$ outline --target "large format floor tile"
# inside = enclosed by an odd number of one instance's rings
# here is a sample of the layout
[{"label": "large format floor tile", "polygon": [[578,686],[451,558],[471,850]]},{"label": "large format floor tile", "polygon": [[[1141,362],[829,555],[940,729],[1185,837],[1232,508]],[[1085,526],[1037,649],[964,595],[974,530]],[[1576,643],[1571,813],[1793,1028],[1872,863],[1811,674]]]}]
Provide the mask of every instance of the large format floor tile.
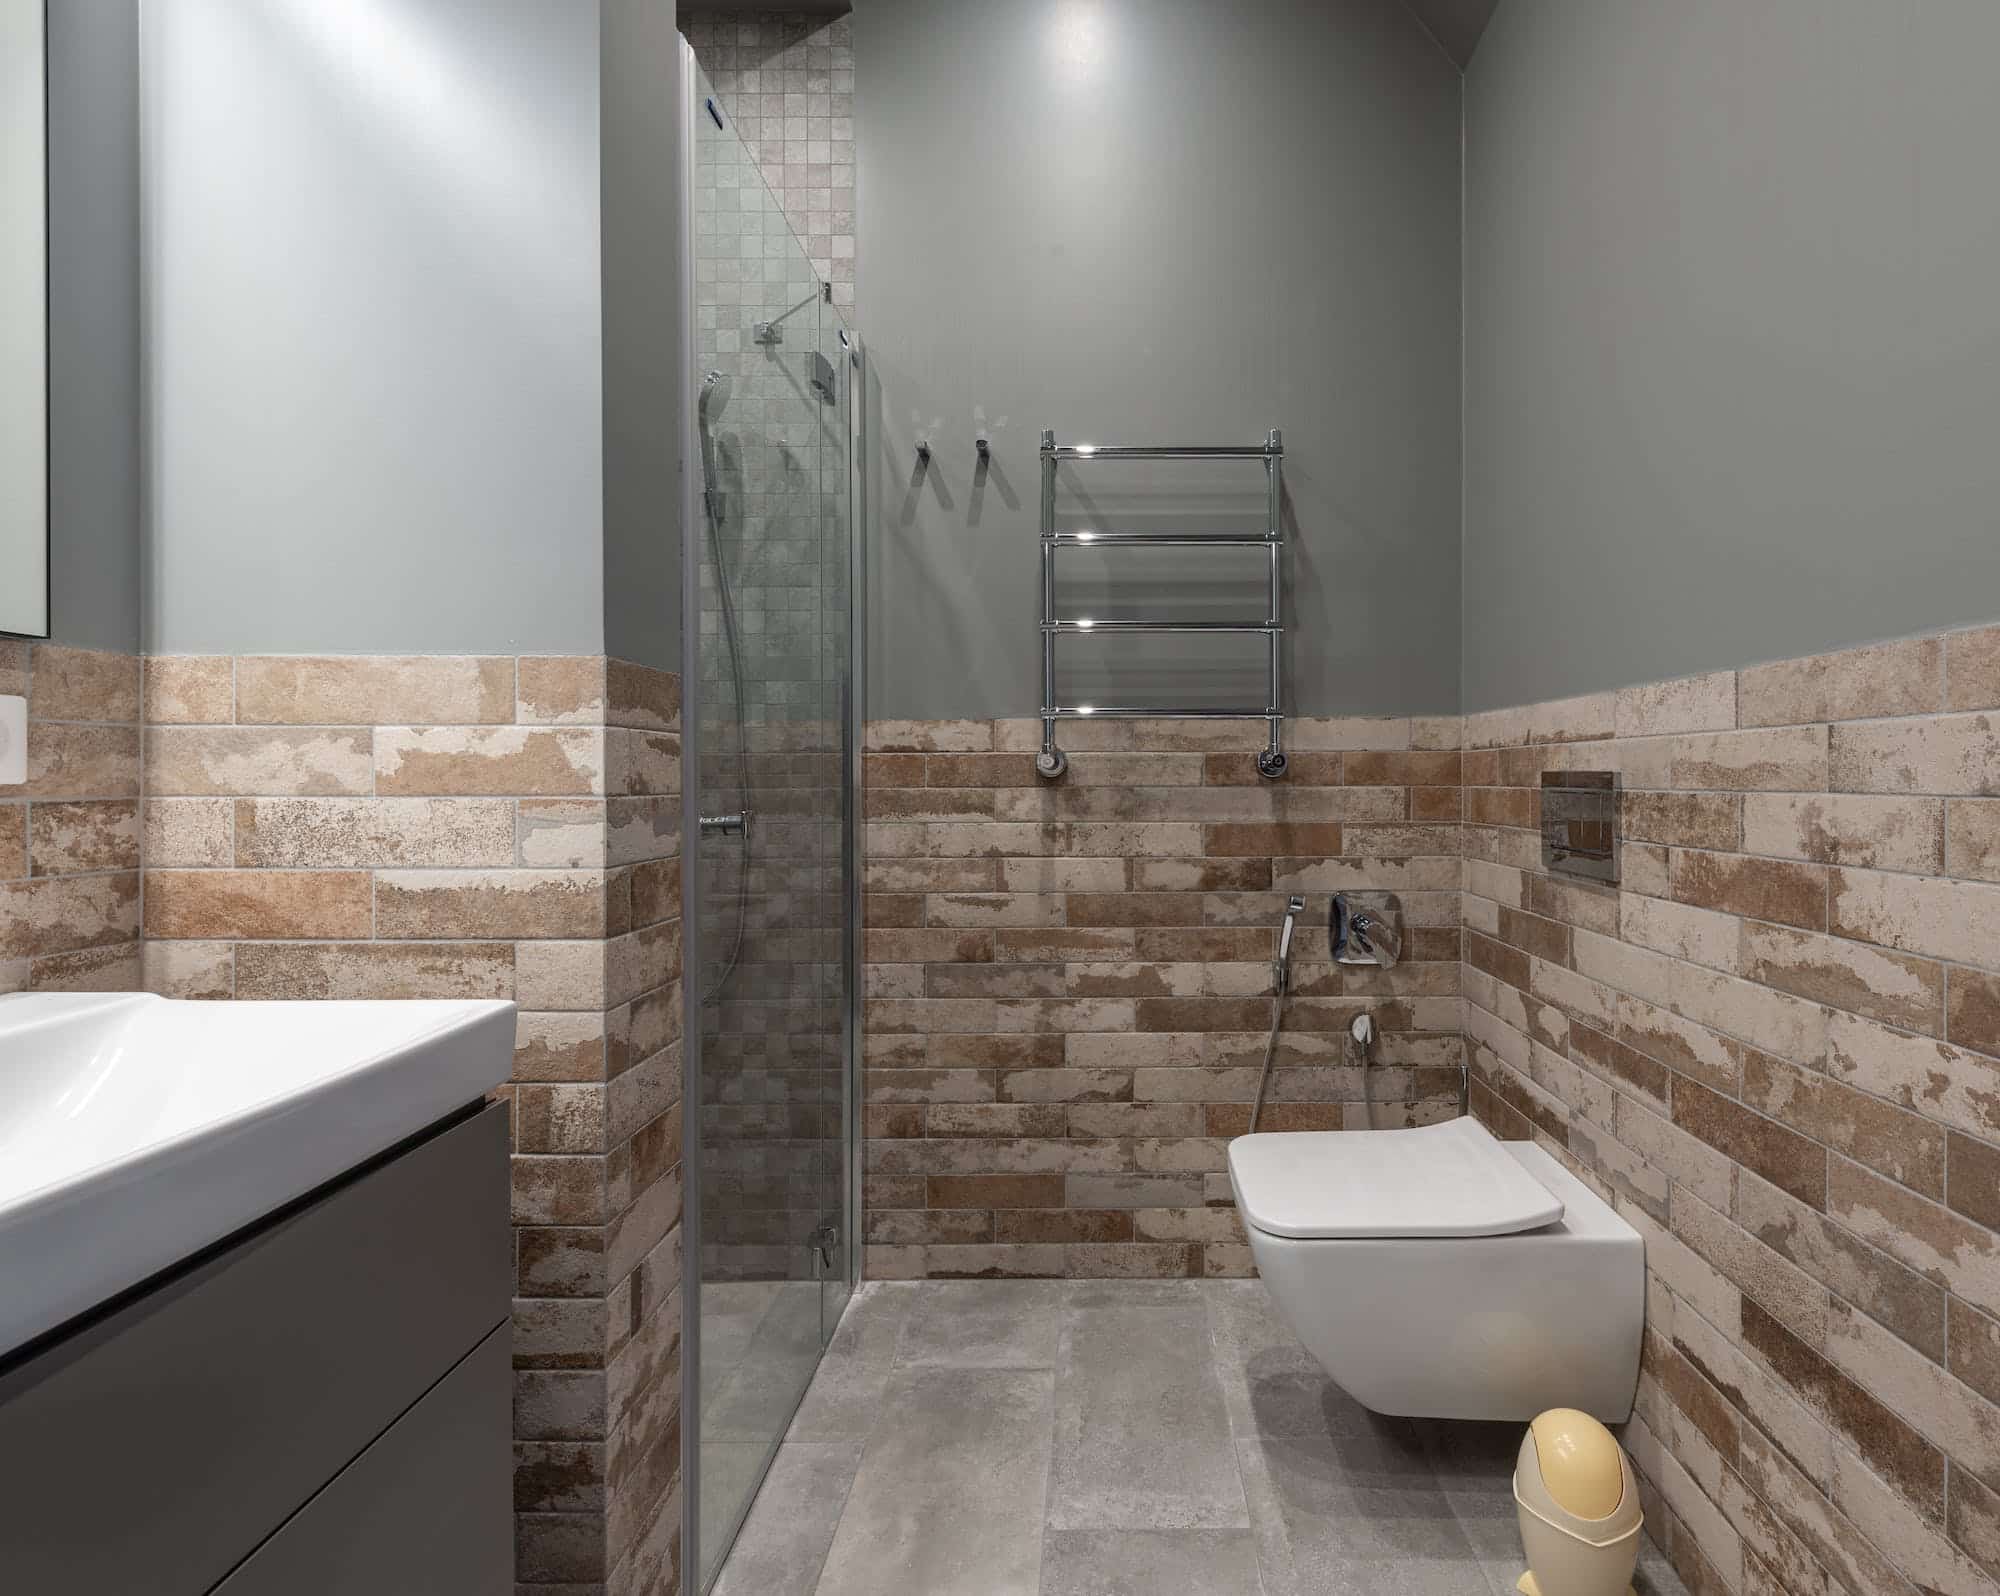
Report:
[{"label": "large format floor tile", "polygon": [[1071,1306],[1062,1333],[1055,1393],[1055,1444],[1048,1503],[1048,1521],[1053,1528],[1248,1528],[1249,1521],[1232,1448],[1230,1427],[1209,1347],[1207,1314],[1198,1301],[1182,1306]]},{"label": "large format floor tile", "polygon": [[888,1389],[885,1409],[894,1418],[878,1426],[866,1445],[818,1587],[821,1596],[882,1596],[889,1591],[927,1596],[1034,1596],[1039,1589],[1045,1497],[1054,1409],[1054,1374],[1048,1370],[917,1367],[901,1370]]},{"label": "large format floor tile", "polygon": [[865,1440],[882,1417],[888,1384],[896,1364],[896,1352],[903,1325],[920,1294],[917,1283],[870,1283],[859,1291],[847,1310],[791,1426],[788,1438],[795,1441]]},{"label": "large format floor tile", "polygon": [[1247,1530],[1067,1530],[1051,1528],[1045,1537],[1040,1596],[1154,1596],[1170,1591],[1179,1596],[1262,1596],[1253,1537]]},{"label": "large format floor tile", "polygon": [[963,1368],[1052,1368],[1055,1364],[1066,1302],[1067,1285],[1059,1280],[918,1282],[898,1340],[897,1361],[903,1365]]},{"label": "large format floor tile", "polygon": [[858,1441],[815,1442],[787,1441],[778,1451],[714,1591],[714,1596],[813,1596],[863,1452]]},{"label": "large format floor tile", "polygon": [[1258,1539],[1259,1558],[1268,1596],[1315,1596],[1348,1590],[1445,1596],[1458,1590],[1484,1596],[1485,1577],[1475,1551],[1414,1436],[1252,1436],[1238,1442],[1238,1457]]},{"label": "large format floor tile", "polygon": [[[1523,1563],[1510,1485],[1521,1426],[1396,1420],[1369,1413],[1332,1383],[1296,1341],[1257,1281],[873,1282],[854,1297],[725,1569],[720,1596],[1394,1596],[1510,1596]],[[1663,1560],[1648,1546],[1636,1585],[1640,1596],[1686,1596]]]}]

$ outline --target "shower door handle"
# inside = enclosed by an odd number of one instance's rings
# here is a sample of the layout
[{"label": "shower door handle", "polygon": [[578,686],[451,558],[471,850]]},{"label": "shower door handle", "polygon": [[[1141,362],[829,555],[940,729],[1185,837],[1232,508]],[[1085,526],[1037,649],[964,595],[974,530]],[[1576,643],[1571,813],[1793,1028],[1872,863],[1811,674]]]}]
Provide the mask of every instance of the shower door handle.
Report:
[{"label": "shower door handle", "polygon": [[748,811],[716,815],[704,815],[699,817],[699,828],[701,836],[742,834],[746,831],[748,822]]},{"label": "shower door handle", "polygon": [[824,1278],[832,1275],[834,1270],[834,1252],[839,1244],[839,1232],[831,1225],[817,1228],[809,1238],[808,1245],[815,1258],[820,1276]]}]

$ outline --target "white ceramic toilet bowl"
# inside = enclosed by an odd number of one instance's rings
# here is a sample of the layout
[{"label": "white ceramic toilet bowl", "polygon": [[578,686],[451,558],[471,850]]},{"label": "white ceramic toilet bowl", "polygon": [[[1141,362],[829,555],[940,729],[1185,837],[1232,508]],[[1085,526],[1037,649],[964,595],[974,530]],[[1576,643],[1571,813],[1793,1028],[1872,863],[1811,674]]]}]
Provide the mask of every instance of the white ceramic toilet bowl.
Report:
[{"label": "white ceramic toilet bowl", "polygon": [[1609,1424],[1629,1417],[1638,1375],[1645,1296],[1643,1240],[1633,1228],[1546,1153],[1529,1143],[1501,1143],[1470,1117],[1412,1130],[1259,1134],[1236,1138],[1228,1149],[1232,1184],[1261,1276],[1294,1333],[1337,1383],[1368,1408],[1391,1415],[1525,1421],[1552,1407],[1576,1407]]}]

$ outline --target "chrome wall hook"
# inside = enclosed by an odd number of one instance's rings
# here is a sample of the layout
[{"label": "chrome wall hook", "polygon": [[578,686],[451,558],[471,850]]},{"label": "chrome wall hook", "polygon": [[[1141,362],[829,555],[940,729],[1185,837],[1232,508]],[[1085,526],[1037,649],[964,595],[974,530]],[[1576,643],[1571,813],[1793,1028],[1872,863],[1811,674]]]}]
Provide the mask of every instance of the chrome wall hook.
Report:
[{"label": "chrome wall hook", "polygon": [[978,463],[983,466],[989,464],[991,457],[990,442],[983,434],[975,439]]},{"label": "chrome wall hook", "polygon": [[928,440],[919,438],[916,445],[916,452],[919,468],[928,468],[932,454],[931,446]]}]

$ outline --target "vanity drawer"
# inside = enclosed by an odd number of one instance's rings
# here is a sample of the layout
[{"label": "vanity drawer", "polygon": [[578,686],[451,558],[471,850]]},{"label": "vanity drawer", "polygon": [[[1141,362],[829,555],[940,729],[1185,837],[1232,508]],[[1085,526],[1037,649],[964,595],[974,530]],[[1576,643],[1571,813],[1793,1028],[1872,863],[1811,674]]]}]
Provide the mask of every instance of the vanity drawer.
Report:
[{"label": "vanity drawer", "polygon": [[215,1596],[378,1596],[389,1590],[433,1596],[493,1596],[511,1589],[513,1570],[510,1421],[511,1333],[502,1326],[482,1343],[217,1588]]},{"label": "vanity drawer", "polygon": [[142,1293],[0,1377],[0,1546],[10,1589],[203,1596],[508,1318],[510,1290],[506,1109],[487,1105]]}]

